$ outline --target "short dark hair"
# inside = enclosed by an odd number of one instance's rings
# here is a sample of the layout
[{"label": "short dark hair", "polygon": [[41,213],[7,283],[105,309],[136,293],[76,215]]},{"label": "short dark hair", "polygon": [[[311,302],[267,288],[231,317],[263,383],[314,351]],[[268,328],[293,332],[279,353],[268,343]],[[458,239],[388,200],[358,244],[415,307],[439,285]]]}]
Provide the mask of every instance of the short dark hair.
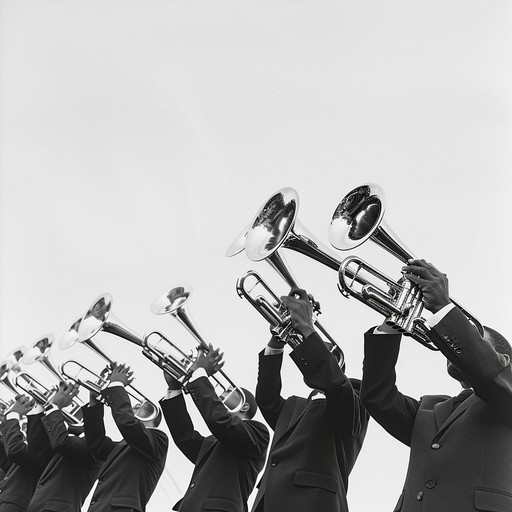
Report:
[{"label": "short dark hair", "polygon": [[501,334],[490,327],[484,326],[484,339],[488,341],[494,348],[498,352],[502,354],[507,355],[512,361],[512,348],[508,341]]},{"label": "short dark hair", "polygon": [[257,404],[254,396],[251,392],[244,388],[241,388],[244,394],[245,398],[245,404],[249,404],[249,408],[244,413],[244,417],[247,419],[252,419],[255,415],[257,411]]}]

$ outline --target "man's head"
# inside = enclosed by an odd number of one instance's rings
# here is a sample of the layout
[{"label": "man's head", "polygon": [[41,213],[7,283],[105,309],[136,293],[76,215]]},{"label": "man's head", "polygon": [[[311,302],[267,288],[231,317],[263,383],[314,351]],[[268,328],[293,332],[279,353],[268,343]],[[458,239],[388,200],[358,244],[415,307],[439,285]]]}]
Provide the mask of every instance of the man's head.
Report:
[{"label": "man's head", "polygon": [[162,416],[161,410],[157,407],[156,413],[154,409],[155,405],[147,401],[142,403],[137,402],[132,408],[134,414],[146,427],[151,428],[157,428],[161,422]]},{"label": "man's head", "polygon": [[494,348],[497,352],[505,356],[510,360],[512,359],[512,348],[507,340],[498,332],[488,326],[484,326],[484,339],[490,343]]},{"label": "man's head", "polygon": [[241,409],[237,412],[232,414],[237,416],[243,420],[248,420],[253,418],[257,411],[257,406],[255,398],[253,394],[244,388],[239,388],[243,391],[245,398],[245,402]]},{"label": "man's head", "polygon": [[[491,344],[497,353],[501,354],[505,358],[504,363],[509,362],[512,358],[512,348],[507,340],[499,333],[493,329],[486,326],[484,326],[484,334],[483,338],[486,342]],[[463,387],[470,387],[466,377],[454,364],[449,361],[447,363],[447,370],[449,375],[460,382]]]}]

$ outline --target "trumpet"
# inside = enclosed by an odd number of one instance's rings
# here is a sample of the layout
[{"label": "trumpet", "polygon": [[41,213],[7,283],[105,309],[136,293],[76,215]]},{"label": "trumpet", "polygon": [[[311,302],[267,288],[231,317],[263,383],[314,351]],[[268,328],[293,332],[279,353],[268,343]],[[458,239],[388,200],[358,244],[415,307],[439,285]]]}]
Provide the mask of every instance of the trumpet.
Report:
[{"label": "trumpet", "polygon": [[[106,293],[98,297],[89,308],[83,317],[76,320],[61,338],[59,345],[61,349],[68,349],[76,343],[84,345],[101,357],[111,365],[115,362],[91,339],[103,330],[127,340],[143,348],[143,339],[123,325],[119,321],[113,314],[111,310],[113,300],[110,294]],[[98,394],[107,386],[109,382],[105,375],[95,373],[80,363],[74,360],[69,360],[61,365],[61,371],[70,379],[92,392]],[[158,422],[161,415],[158,405],[149,400],[143,393],[130,384],[124,388],[133,401],[132,406],[136,418],[145,422]]]},{"label": "trumpet", "polygon": [[[401,282],[395,281],[358,257],[347,257],[341,264],[339,270],[339,288],[344,297],[352,296],[385,316],[387,324],[392,326],[405,335],[410,336],[432,350],[438,350],[426,334],[429,329],[423,316],[423,306],[422,295],[418,287],[406,279]],[[415,257],[413,253],[402,243],[385,222],[383,218],[386,204],[384,192],[379,186],[369,183],[356,188],[349,192],[336,207],[329,229],[329,238],[332,245],[341,250],[349,250],[360,245],[369,239],[403,262]],[[483,335],[484,329],[481,323],[464,308],[451,298],[451,302],[458,307]]]},{"label": "trumpet", "polygon": [[[175,318],[182,325],[186,328],[199,344],[199,348],[208,353],[208,345],[191,320],[186,305],[192,292],[192,287],[186,284],[182,284],[167,291],[154,300],[151,306],[151,310],[155,315],[168,314]],[[235,384],[226,374],[223,370],[219,370],[216,374],[212,375],[210,379],[215,389],[216,393],[228,410],[232,413],[238,412],[245,405],[245,395],[242,389]],[[189,373],[191,366],[197,357],[197,351],[196,354],[189,355],[186,360],[181,360],[180,354],[173,364],[180,367],[184,366]],[[150,333],[147,338],[147,346],[149,351],[149,338],[156,333]],[[157,365],[158,354],[154,354],[155,361]],[[189,375],[182,375],[181,379],[187,379]],[[170,364],[171,356],[164,361]],[[170,356],[171,353],[166,351],[166,354]]]},{"label": "trumpet", "polygon": [[[298,347],[303,341],[302,335],[293,328],[290,318],[290,313],[280,298],[256,272],[251,270],[247,272],[244,276],[237,281],[237,292],[240,297],[246,299],[265,319],[270,324],[272,334],[293,348]],[[329,335],[328,339],[330,352],[337,358],[340,369],[344,367],[344,353],[334,340]],[[313,302],[313,322],[317,324],[317,317],[320,313],[320,309],[317,302]]]},{"label": "trumpet", "polygon": [[[32,346],[26,349],[22,357],[21,362],[25,365],[30,365],[38,362],[50,372],[57,380],[57,382],[65,380],[65,376],[57,370],[52,360],[50,352],[54,342],[54,337],[50,333],[39,338]],[[57,390],[57,386],[48,387],[25,370],[19,370],[16,379],[16,386],[31,396],[40,404],[44,407],[48,407]],[[69,406],[61,411],[66,421],[70,426],[79,427],[83,426],[83,417],[81,408],[85,403],[76,395]]]},{"label": "trumpet", "polygon": [[[236,237],[226,252],[227,257],[237,254],[244,249],[249,259],[253,261],[266,261],[281,277],[291,288],[300,288],[282,253],[280,248],[288,248],[311,258],[338,272],[341,262],[333,253],[310,233],[298,220],[299,197],[297,192],[292,188],[286,187],[279,190],[267,199],[258,211],[249,226]],[[316,318],[315,326],[332,345],[338,345],[323,326]]]}]

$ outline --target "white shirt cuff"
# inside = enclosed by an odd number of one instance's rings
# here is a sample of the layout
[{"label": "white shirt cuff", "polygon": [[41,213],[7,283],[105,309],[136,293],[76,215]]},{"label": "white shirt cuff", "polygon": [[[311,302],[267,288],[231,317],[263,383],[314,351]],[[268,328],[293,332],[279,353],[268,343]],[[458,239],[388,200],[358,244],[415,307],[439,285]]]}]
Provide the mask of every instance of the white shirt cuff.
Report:
[{"label": "white shirt cuff", "polygon": [[386,324],[381,324],[381,325],[374,328],[373,334],[401,334],[397,330],[393,328],[393,327]]},{"label": "white shirt cuff", "polygon": [[203,368],[196,368],[198,369],[194,370],[189,380],[189,382],[195,381],[196,380],[201,377],[205,377],[208,378],[208,376],[205,369]]},{"label": "white shirt cuff", "polygon": [[178,390],[167,390],[164,399],[166,400],[171,399],[177,396],[182,395],[182,390],[180,389],[176,389]]},{"label": "white shirt cuff", "polygon": [[453,303],[449,303],[438,311],[425,321],[426,325],[427,325],[432,328],[436,325],[446,316],[448,312],[452,310],[455,306]]},{"label": "white shirt cuff", "polygon": [[6,416],[6,420],[14,419],[18,421],[21,419],[21,415],[16,412],[9,412]]},{"label": "white shirt cuff", "polygon": [[45,412],[47,413],[45,414],[49,414],[51,413],[59,410],[59,409],[55,404],[51,404]]},{"label": "white shirt cuff", "polygon": [[113,381],[115,382],[110,382],[107,387],[124,387],[124,384],[122,382],[118,381]]},{"label": "white shirt cuff", "polygon": [[267,345],[264,350],[264,355],[267,356],[278,355],[283,353],[284,351],[284,347],[282,348],[274,348],[270,347]]},{"label": "white shirt cuff", "polygon": [[32,409],[31,411],[27,413],[27,416],[39,414],[44,412],[44,407],[40,404],[36,403],[36,404]]}]

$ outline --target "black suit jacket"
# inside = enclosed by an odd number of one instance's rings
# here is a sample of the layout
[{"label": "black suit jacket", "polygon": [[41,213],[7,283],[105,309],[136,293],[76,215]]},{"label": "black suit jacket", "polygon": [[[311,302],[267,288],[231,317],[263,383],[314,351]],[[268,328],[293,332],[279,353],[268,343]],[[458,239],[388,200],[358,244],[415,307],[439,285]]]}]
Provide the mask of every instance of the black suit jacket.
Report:
[{"label": "black suit jacket", "polygon": [[14,419],[7,420],[0,426],[0,430],[7,456],[12,464],[0,486],[0,508],[1,512],[25,511],[33,494],[38,480],[52,454],[51,446],[41,421],[42,414],[27,415],[27,439],[26,443],[18,421]]},{"label": "black suit jacket", "polygon": [[373,417],[394,437],[412,448],[404,489],[395,510],[405,512],[459,512],[482,511],[504,512],[512,510],[512,370],[508,357],[499,354],[484,340],[461,312],[455,308],[429,333],[429,338],[467,377],[474,391],[464,391],[457,397],[435,395],[422,397],[419,401],[400,393],[396,387],[395,367],[400,345],[400,335],[372,334],[373,329],[365,334],[365,354],[361,398],[363,403]]},{"label": "black suit jacket", "polygon": [[147,428],[134,416],[128,395],[124,387],[108,387],[102,393],[111,409],[114,420],[123,437],[123,441],[115,442],[106,436],[103,417],[104,409],[103,403],[89,407],[82,407],[87,444],[97,458],[105,461],[98,477],[98,482],[88,510],[92,512],[107,512],[144,511],[147,503],[153,492],[164,469],[168,446],[168,436],[163,432],[153,428]]},{"label": "black suit jacket", "polygon": [[314,400],[293,396],[285,400],[281,395],[281,375],[282,355],[266,356],[260,353],[256,399],[265,419],[275,432],[266,467],[253,508],[254,511],[278,512],[316,512],[320,511],[339,512],[348,510],[346,496],[348,477],[361,448],[367,429],[368,415],[359,402],[359,381],[347,378],[325,346],[318,334],[313,333],[290,355],[303,374],[306,384],[325,393],[326,398]]},{"label": "black suit jacket", "polygon": [[103,462],[95,459],[87,446],[85,438],[69,434],[61,411],[57,410],[50,413],[41,419],[51,444],[54,454],[41,476],[29,506],[27,512],[53,511],[58,512],[80,512],[82,506],[95,481]]},{"label": "black suit jacket", "polygon": [[243,420],[229,413],[217,396],[210,381],[205,377],[200,377],[188,384],[188,390],[212,434],[206,437],[195,431],[182,395],[160,402],[167,423],[174,441],[178,447],[191,462],[195,464],[194,471],[186,494],[173,508],[182,512],[196,512],[204,510],[235,512],[247,511],[247,500],[254,487],[257,476],[263,467],[269,440],[268,429],[260,422],[253,420]]}]

